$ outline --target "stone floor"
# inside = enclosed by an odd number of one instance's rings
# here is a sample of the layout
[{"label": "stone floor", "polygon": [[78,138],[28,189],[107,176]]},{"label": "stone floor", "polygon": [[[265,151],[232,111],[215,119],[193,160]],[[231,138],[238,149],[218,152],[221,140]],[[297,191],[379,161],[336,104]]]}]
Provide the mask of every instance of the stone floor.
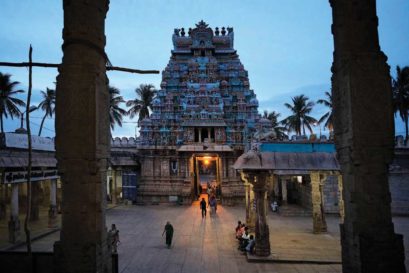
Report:
[{"label": "stone floor", "polygon": [[[41,206],[38,220],[29,222],[29,227],[31,231],[31,237],[33,238],[40,237],[46,234],[51,233],[57,229],[54,227],[49,227],[48,212],[48,207]],[[7,211],[7,217],[0,221],[0,250],[4,250],[13,247],[15,245],[8,242],[8,229],[9,211]],[[20,239],[17,243],[17,245],[24,242],[25,240],[24,226],[25,214],[21,212],[19,216],[20,222]],[[60,226],[61,219],[61,215],[58,214],[54,224],[55,224],[56,228]]]},{"label": "stone floor", "polygon": [[[266,263],[249,263],[244,255],[237,250],[237,243],[234,237],[234,228],[238,219],[244,220],[244,207],[227,207],[219,206],[216,217],[208,217],[202,221],[198,202],[191,206],[164,205],[150,206],[120,206],[107,211],[107,226],[114,222],[120,231],[119,260],[120,272],[193,272],[232,273],[247,272],[341,272],[341,264]],[[327,217],[329,232],[321,235],[312,235],[312,220],[308,217],[283,217],[269,212],[268,219],[270,230],[270,240],[273,253],[282,259],[327,261],[340,259],[340,253],[338,217]],[[58,231],[32,243],[34,250],[51,251],[53,243],[59,236]],[[405,234],[405,247],[409,249],[409,217],[394,217],[396,231]],[[175,231],[172,249],[167,249],[162,234],[163,228],[168,219],[173,224]],[[21,247],[17,250],[24,251],[26,247]]]}]

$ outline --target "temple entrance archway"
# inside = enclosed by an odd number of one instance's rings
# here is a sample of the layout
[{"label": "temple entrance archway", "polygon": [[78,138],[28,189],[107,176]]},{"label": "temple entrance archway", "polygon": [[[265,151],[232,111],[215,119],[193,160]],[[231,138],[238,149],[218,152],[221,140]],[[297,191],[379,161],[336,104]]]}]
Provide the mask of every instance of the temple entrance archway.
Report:
[{"label": "temple entrance archway", "polygon": [[189,170],[192,175],[192,196],[195,197],[208,192],[208,191],[214,194],[219,198],[221,194],[221,177],[222,163],[221,157],[217,154],[193,154],[190,159],[190,170]]}]

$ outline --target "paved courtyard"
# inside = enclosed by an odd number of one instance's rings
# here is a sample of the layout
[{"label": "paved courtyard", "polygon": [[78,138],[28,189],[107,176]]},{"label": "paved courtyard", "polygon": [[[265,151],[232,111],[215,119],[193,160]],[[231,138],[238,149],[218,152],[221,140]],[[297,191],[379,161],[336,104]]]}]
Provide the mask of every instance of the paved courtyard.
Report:
[{"label": "paved courtyard", "polygon": [[[245,220],[245,207],[227,207],[219,206],[216,216],[202,220],[198,202],[190,206],[165,205],[147,206],[119,206],[107,211],[107,226],[114,222],[120,231],[119,260],[119,268],[121,273],[176,272],[180,273],[203,272],[215,273],[288,272],[342,272],[341,264],[275,263],[249,263],[241,252],[237,250],[237,242],[234,236],[234,228],[238,219]],[[329,232],[321,235],[312,235],[312,221],[310,217],[282,217],[269,212],[268,218],[270,229],[270,239],[272,251],[281,259],[292,260],[340,261],[339,222],[339,217],[327,217]],[[51,251],[53,242],[58,239],[60,233],[56,232],[32,243],[34,250]],[[165,224],[169,220],[175,228],[173,245],[171,249],[166,248],[164,239],[161,235]],[[409,217],[394,217],[397,232],[409,234]],[[408,238],[405,238],[406,250],[409,246]],[[26,250],[23,246],[17,250]]]}]

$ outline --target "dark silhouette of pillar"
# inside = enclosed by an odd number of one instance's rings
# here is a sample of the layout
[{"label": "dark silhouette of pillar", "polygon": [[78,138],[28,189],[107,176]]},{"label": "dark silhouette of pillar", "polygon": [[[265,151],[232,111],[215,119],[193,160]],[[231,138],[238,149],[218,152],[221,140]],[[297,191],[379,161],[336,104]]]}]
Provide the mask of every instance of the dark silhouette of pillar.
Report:
[{"label": "dark silhouette of pillar", "polygon": [[112,265],[105,223],[106,191],[106,173],[110,147],[109,106],[108,80],[106,74],[106,62],[104,26],[109,0],[92,0],[82,1],[64,0],[63,58],[57,79],[56,106],[56,153],[62,185],[62,225],[60,239],[54,246],[55,272],[73,273],[78,272],[112,272]]},{"label": "dark silhouette of pillar", "polygon": [[355,273],[405,272],[402,236],[395,234],[391,216],[391,198],[388,185],[388,166],[392,159],[394,143],[394,124],[393,120],[391,82],[386,56],[380,49],[378,37],[378,18],[376,14],[376,1],[330,0],[333,13],[332,31],[334,38],[334,55],[332,84],[335,142],[343,179],[343,195],[345,210],[344,222],[341,226],[341,235],[343,272]]}]

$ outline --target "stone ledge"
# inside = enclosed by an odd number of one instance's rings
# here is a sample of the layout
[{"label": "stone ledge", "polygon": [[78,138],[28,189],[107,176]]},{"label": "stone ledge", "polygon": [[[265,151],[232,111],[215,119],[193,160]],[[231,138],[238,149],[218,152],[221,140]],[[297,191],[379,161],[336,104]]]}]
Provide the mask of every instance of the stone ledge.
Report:
[{"label": "stone ledge", "polygon": [[277,254],[273,253],[266,257],[262,257],[253,255],[253,254],[246,253],[246,257],[248,262],[255,263],[283,263],[306,264],[342,264],[342,263],[341,259],[326,259],[325,257],[305,258],[295,255],[292,258],[290,255],[286,255],[280,256]]}]

